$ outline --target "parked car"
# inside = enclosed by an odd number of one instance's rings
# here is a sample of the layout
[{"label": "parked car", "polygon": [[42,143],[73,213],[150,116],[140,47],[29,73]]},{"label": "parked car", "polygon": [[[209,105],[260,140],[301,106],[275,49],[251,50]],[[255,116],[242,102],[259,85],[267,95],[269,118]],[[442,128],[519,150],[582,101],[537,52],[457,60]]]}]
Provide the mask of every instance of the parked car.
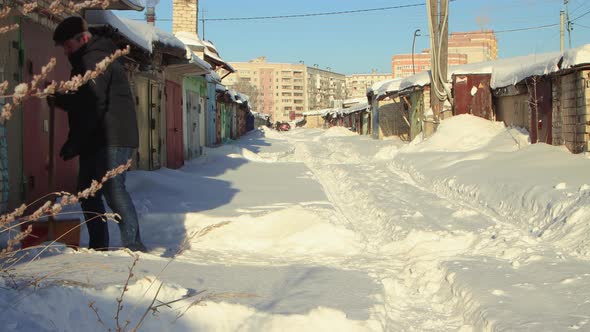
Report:
[{"label": "parked car", "polygon": [[289,131],[291,128],[290,124],[285,122],[281,123],[280,123],[277,128],[278,131]]}]

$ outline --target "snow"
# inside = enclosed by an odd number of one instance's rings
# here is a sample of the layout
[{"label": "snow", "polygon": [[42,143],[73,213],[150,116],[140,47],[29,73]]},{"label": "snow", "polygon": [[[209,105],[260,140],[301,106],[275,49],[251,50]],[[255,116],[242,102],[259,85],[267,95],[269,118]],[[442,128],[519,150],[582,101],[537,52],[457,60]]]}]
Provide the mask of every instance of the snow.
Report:
[{"label": "snow", "polygon": [[[205,151],[205,155],[176,170],[132,171],[126,181],[140,217],[142,236],[150,252],[141,253],[124,297],[121,321],[129,320],[133,329],[156,295],[157,312],[149,312],[141,326],[141,331],[500,331],[562,331],[590,329],[590,291],[590,166],[588,156],[570,154],[565,148],[527,142],[526,132],[468,115],[462,115],[443,120],[435,134],[406,144],[397,138],[374,140],[337,126],[327,130],[294,128],[290,131],[257,130],[228,145]],[[96,252],[55,247],[38,262],[17,264],[9,277],[0,278],[3,331],[103,331],[116,328],[117,298],[121,296],[133,259],[124,251]],[[113,247],[120,244],[116,224],[109,224]],[[99,321],[89,304],[96,308],[105,327]],[[82,229],[83,243],[87,243],[86,229]]]},{"label": "snow", "polygon": [[176,37],[181,41],[188,46],[200,46],[204,47],[205,45],[204,44],[197,34],[196,34],[189,32],[180,31],[175,34]]},{"label": "snow", "polygon": [[98,10],[88,10],[86,13],[86,18],[89,24],[107,24],[119,30],[119,32],[138,46],[143,48],[151,53],[153,50],[153,46],[156,42],[177,48],[185,49],[185,44],[173,35],[155,27],[141,22],[116,16],[112,11]]},{"label": "snow", "polygon": [[562,68],[567,69],[578,65],[585,64],[590,64],[590,45],[584,45],[578,48],[570,49],[566,50],[564,54],[563,59]]},{"label": "snow", "polygon": [[[486,74],[491,75],[490,87],[494,89],[514,85],[529,77],[546,75],[555,73],[562,69],[567,69],[578,65],[590,63],[590,44],[575,49],[567,50],[563,53],[555,52],[529,55],[484,62],[453,66],[448,69],[448,79],[451,80],[453,75]],[[405,78],[398,78],[375,83],[370,89],[378,99],[379,98],[389,93],[401,91],[414,86],[424,86],[430,84],[429,72],[424,72]]]},{"label": "snow", "polygon": [[187,59],[189,59],[191,63],[196,65],[197,66],[205,69],[209,71],[212,69],[211,65],[203,60],[201,59],[193,53],[191,49],[187,46],[186,49]]}]

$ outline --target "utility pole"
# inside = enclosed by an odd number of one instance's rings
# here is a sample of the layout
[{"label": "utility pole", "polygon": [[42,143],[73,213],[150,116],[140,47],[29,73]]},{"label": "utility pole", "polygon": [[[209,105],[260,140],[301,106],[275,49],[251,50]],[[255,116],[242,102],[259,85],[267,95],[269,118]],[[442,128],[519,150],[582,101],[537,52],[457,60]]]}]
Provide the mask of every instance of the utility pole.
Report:
[{"label": "utility pole", "polygon": [[[430,17],[428,18],[430,21],[430,37],[431,41],[430,58],[431,75],[430,94],[430,104],[434,114],[434,122],[438,119],[439,112],[436,112],[439,110],[438,105],[438,99],[435,92],[437,79],[436,74],[438,47],[439,29],[438,25],[439,21],[438,16],[438,0],[427,0],[427,5],[430,11]],[[431,135],[432,133],[427,134]]]},{"label": "utility pole", "polygon": [[568,40],[568,48],[571,48],[571,40],[572,22],[570,21],[569,8],[569,0],[564,0],[564,3],[566,7],[566,18],[567,22]]},{"label": "utility pole", "polygon": [[[443,79],[444,79],[444,84],[447,84],[448,66],[448,28],[449,0],[440,0],[440,21],[439,25],[440,33],[440,39],[439,60],[440,61],[438,65],[440,66],[439,70]],[[442,111],[444,101],[441,101],[440,106],[440,110]],[[448,95],[446,99],[450,99]]]},{"label": "utility pole", "polygon": [[431,107],[433,111],[435,125],[439,123],[444,101],[449,98],[446,86],[448,82],[447,74],[448,58],[448,10],[449,0],[428,0],[427,4],[427,8],[429,12],[431,47],[431,53],[430,57],[431,61],[431,92],[430,97]]},{"label": "utility pole", "polygon": [[564,40],[564,33],[565,17],[565,13],[562,9],[562,11],[560,11],[560,51],[563,52],[565,43]]}]

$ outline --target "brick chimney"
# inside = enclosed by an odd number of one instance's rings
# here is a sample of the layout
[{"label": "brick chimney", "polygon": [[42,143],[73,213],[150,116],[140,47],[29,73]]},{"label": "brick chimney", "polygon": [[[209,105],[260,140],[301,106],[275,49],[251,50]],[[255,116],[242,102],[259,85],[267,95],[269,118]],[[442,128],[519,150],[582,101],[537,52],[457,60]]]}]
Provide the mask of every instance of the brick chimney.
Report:
[{"label": "brick chimney", "polygon": [[173,32],[174,34],[180,31],[190,32],[198,35],[198,0],[173,0]]}]

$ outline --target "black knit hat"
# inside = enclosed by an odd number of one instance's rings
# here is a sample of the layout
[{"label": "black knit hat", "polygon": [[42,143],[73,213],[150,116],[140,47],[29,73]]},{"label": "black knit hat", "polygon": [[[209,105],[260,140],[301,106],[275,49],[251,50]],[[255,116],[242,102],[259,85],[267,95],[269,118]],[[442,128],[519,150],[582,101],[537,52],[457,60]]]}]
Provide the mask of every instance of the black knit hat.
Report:
[{"label": "black knit hat", "polygon": [[66,41],[73,38],[79,34],[88,31],[88,27],[86,22],[82,17],[73,16],[65,19],[57,26],[55,30],[53,35],[53,39],[57,45],[62,45]]}]

